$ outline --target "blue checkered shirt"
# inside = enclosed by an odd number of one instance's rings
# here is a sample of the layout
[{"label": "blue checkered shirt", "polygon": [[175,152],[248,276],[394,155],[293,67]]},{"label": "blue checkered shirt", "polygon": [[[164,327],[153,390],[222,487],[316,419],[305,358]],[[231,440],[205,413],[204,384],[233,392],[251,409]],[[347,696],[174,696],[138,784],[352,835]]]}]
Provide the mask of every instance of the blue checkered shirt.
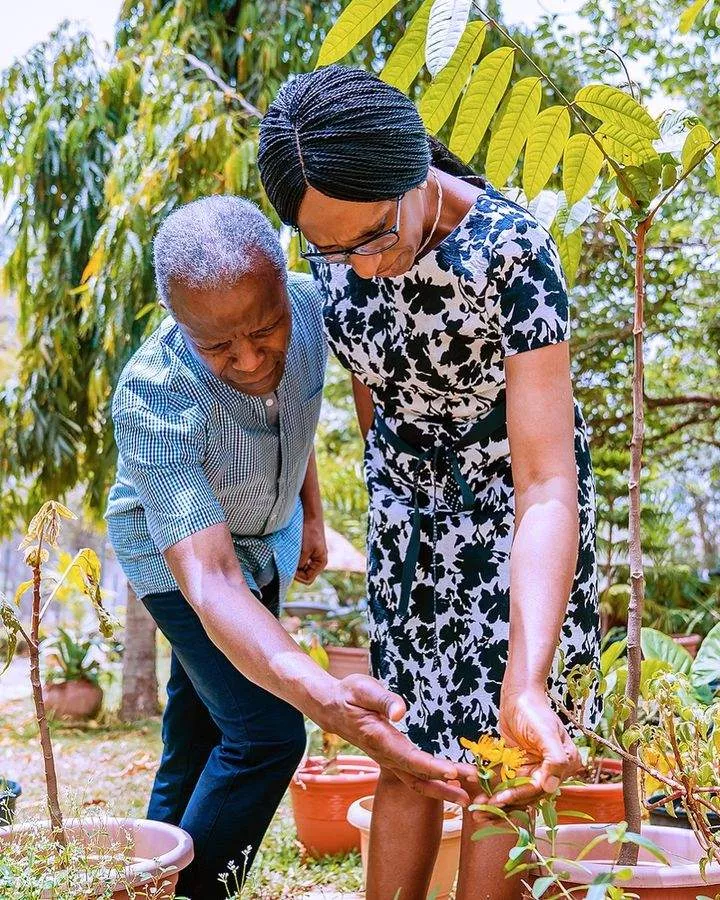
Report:
[{"label": "blue checkered shirt", "polygon": [[169,547],[192,534],[219,523],[228,524],[239,561],[249,585],[255,590],[269,581],[277,568],[282,597],[295,576],[302,539],[302,509],[299,497],[320,411],[327,351],[323,333],[321,298],[310,277],[290,272],[287,285],[292,307],[292,329],[284,375],[276,393],[280,417],[276,425],[268,414],[266,400],[238,392],[214,376],[188,347],[174,320],[167,318],[130,359],[120,378],[113,400],[113,417],[119,457],[116,481],[110,493],[106,515],[109,537],[124,572],[138,596],[178,589],[162,554]]}]

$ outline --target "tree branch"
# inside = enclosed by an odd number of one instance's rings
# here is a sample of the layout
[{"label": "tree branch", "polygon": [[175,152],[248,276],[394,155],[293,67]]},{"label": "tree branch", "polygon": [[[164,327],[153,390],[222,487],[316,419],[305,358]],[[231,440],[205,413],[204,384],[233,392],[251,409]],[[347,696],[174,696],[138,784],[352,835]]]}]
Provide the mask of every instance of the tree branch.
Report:
[{"label": "tree branch", "polygon": [[194,68],[204,73],[206,77],[222,90],[225,96],[236,101],[250,117],[262,119],[263,115],[261,111],[248,101],[237,91],[226,82],[221,79],[217,74],[209,65],[192,54],[186,52],[183,55],[186,61]]},{"label": "tree branch", "polygon": [[713,406],[720,405],[720,396],[704,395],[691,395],[655,398],[645,394],[644,400],[649,408],[667,407],[671,406],[693,404],[701,404],[707,406]]}]

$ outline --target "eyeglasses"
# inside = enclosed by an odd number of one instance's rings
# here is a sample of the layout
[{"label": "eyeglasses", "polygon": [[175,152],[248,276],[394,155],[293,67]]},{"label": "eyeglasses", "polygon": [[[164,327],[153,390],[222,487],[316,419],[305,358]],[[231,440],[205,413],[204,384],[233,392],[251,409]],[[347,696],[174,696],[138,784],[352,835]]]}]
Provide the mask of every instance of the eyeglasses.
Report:
[{"label": "eyeglasses", "polygon": [[308,245],[303,234],[298,230],[300,245],[300,255],[304,258],[310,260],[320,260],[330,263],[338,263],[349,264],[349,258],[353,255],[369,256],[382,253],[394,246],[399,240],[399,232],[402,196],[396,199],[397,206],[395,223],[391,228],[384,230],[367,240],[359,243],[351,247],[325,252],[314,250],[309,252]]}]

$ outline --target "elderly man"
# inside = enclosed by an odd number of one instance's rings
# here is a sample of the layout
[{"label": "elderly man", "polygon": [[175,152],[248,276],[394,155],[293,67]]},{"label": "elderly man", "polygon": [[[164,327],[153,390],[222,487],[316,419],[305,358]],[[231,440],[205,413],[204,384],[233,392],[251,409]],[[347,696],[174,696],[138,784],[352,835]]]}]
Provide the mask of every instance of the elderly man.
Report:
[{"label": "elderly man", "polygon": [[306,746],[302,713],[366,751],[420,792],[466,802],[468,795],[453,783],[459,767],[417,751],[391,724],[404,715],[404,702],[367,675],[335,680],[303,653],[277,622],[278,606],[292,579],[311,582],[326,562],[317,472],[312,447],[319,414],[326,358],[320,299],[310,279],[288,273],[276,232],[255,205],[231,196],[197,200],[169,215],[155,240],[156,279],[161,301],[170,314],[130,360],[118,383],[112,407],[120,462],[107,513],[109,536],[128,579],[173,648],[163,731],[164,750],[148,810],[149,818],[182,825],[194,838],[196,859],[179,880],[178,895],[203,900],[227,897],[218,877],[249,846],[252,859]]}]

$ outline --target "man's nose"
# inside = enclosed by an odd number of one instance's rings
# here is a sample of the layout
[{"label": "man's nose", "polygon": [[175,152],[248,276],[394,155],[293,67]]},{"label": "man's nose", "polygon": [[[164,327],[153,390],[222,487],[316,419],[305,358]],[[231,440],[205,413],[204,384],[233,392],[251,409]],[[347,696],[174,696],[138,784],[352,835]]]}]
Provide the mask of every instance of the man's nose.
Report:
[{"label": "man's nose", "polygon": [[233,344],[232,350],[231,365],[237,372],[247,375],[252,375],[262,365],[264,354],[260,348],[255,347],[251,341],[239,340]]},{"label": "man's nose", "polygon": [[349,257],[350,265],[358,276],[365,279],[371,278],[375,276],[380,266],[382,255],[378,254],[369,255],[353,254]]}]

